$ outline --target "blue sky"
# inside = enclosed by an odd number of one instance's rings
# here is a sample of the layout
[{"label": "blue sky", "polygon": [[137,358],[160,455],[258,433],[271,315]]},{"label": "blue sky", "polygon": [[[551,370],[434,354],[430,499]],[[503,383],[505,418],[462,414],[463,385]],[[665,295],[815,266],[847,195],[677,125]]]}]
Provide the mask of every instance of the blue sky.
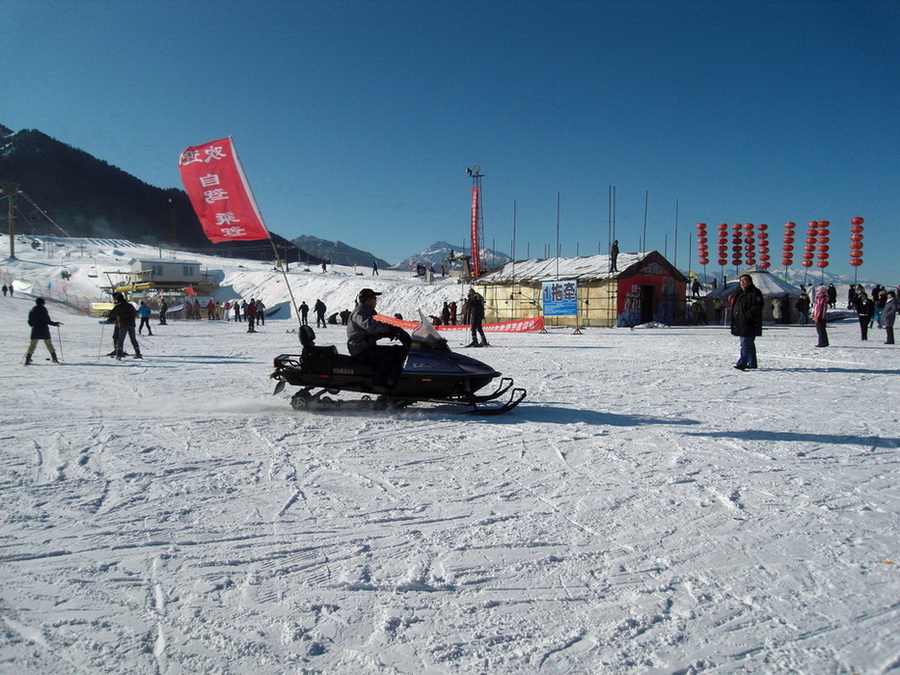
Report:
[{"label": "blue sky", "polygon": [[609,246],[609,185],[617,188],[616,235],[625,252],[640,249],[647,194],[647,247],[663,251],[683,269],[696,268],[695,223],[768,223],[778,268],[783,222],[832,221],[831,272],[853,275],[848,253],[850,217],[865,217],[865,262],[858,275],[888,284],[900,283],[896,219],[900,210],[900,57],[900,5],[895,0],[756,2],[672,0],[509,2],[360,0],[179,2],[6,0],[0,37],[0,123],[16,130],[34,127],[159,187],[180,186],[176,157],[188,146],[232,135],[269,229],[289,238],[303,234],[341,240],[394,262],[440,239],[462,244],[467,237],[471,181],[464,169],[477,164],[483,169],[485,243],[511,253],[514,203],[518,258],[556,249],[558,195],[562,255],[593,254]]}]

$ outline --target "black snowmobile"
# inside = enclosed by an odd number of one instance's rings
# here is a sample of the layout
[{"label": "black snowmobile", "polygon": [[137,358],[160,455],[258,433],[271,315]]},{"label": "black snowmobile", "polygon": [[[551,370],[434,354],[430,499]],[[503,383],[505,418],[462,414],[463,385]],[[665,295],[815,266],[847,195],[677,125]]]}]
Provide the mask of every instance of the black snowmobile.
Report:
[{"label": "black snowmobile", "polygon": [[[452,352],[444,339],[427,319],[422,317],[420,325],[410,334],[411,343],[404,363],[398,365],[398,371],[385,388],[374,386],[374,365],[339,353],[335,346],[315,346],[315,333],[310,326],[301,326],[299,336],[303,348],[301,355],[283,354],[274,358],[275,371],[269,377],[278,380],[274,394],[280,393],[286,384],[302,387],[291,398],[291,405],[298,410],[318,405],[338,406],[352,401],[330,398],[344,391],[363,393],[363,397],[351,403],[378,409],[405,407],[420,402],[465,406],[468,413],[487,415],[505,413],[517,406],[525,397],[526,390],[513,387],[512,378],[501,378],[496,389],[486,394],[476,393],[501,374],[481,361]],[[508,392],[509,396],[502,402],[498,399]]]}]

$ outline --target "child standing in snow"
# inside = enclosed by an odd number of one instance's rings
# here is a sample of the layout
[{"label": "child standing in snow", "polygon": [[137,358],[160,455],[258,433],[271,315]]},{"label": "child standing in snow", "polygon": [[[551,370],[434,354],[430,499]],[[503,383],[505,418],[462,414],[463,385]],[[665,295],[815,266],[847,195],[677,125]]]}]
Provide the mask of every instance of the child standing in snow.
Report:
[{"label": "child standing in snow", "polygon": [[44,298],[40,297],[35,300],[35,306],[30,312],[28,318],[28,324],[32,327],[31,334],[31,338],[25,358],[25,366],[32,364],[32,357],[38,341],[42,340],[47,348],[54,363],[58,363],[57,355],[52,343],[49,326],[59,326],[64,325],[60,322],[52,321],[46,308]]}]

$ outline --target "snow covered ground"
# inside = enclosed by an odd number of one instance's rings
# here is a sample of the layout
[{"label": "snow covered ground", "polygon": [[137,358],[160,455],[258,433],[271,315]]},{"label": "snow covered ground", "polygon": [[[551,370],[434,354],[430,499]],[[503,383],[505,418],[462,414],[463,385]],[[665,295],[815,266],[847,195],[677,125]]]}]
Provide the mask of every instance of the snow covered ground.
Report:
[{"label": "snow covered ground", "polygon": [[[528,399],[508,415],[485,419],[415,408],[399,412],[293,411],[288,401],[292,388],[272,397],[271,358],[298,349],[295,320],[272,320],[255,335],[227,322],[173,322],[141,340],[146,360],[118,362],[99,355],[111,350],[110,328],[52,301],[50,316],[66,324],[53,334],[65,363],[53,366],[39,344],[34,366],[23,367],[32,298],[0,298],[2,515],[0,522],[0,671],[13,673],[362,672],[395,673],[669,673],[715,672],[885,673],[900,668],[900,552],[898,548],[898,448],[900,444],[900,348],[883,346],[883,331],[861,343],[855,322],[830,326],[831,348],[817,350],[812,327],[770,328],[759,341],[761,371],[736,372],[737,341],[721,328],[602,329],[491,336],[492,348],[465,352],[485,360],[529,390]],[[296,272],[301,300],[320,296],[337,311],[365,284],[385,289],[380,310],[404,312],[461,294],[454,284],[427,286],[404,275],[361,278],[341,269],[326,274]],[[118,264],[98,249],[93,258],[47,260],[28,250],[1,269],[37,292],[67,264],[70,295],[88,294],[86,267]],[[285,300],[269,265],[218,260],[229,293],[263,296],[270,307]],[[318,343],[345,345],[341,328],[319,330]]]}]

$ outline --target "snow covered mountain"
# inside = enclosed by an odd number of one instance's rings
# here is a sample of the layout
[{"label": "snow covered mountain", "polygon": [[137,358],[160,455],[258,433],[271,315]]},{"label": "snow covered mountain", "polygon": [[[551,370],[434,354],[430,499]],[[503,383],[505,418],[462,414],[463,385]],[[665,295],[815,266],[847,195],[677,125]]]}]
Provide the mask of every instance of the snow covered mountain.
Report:
[{"label": "snow covered mountain", "polygon": [[[455,257],[461,254],[467,255],[470,249],[464,247],[451,245],[445,241],[438,241],[422,251],[411,255],[394,265],[394,269],[413,270],[421,263],[427,267],[434,266],[435,270],[439,269],[442,265],[448,269],[459,269],[461,262],[447,262],[451,257]],[[482,258],[486,263],[488,269],[493,269],[512,259],[509,255],[486,247],[482,252]]]},{"label": "snow covered mountain", "polygon": [[302,235],[291,240],[297,246],[322,260],[328,261],[338,265],[348,266],[371,267],[374,261],[382,269],[390,267],[390,263],[378,257],[367,251],[360,250],[340,241],[330,241],[310,235]]}]

